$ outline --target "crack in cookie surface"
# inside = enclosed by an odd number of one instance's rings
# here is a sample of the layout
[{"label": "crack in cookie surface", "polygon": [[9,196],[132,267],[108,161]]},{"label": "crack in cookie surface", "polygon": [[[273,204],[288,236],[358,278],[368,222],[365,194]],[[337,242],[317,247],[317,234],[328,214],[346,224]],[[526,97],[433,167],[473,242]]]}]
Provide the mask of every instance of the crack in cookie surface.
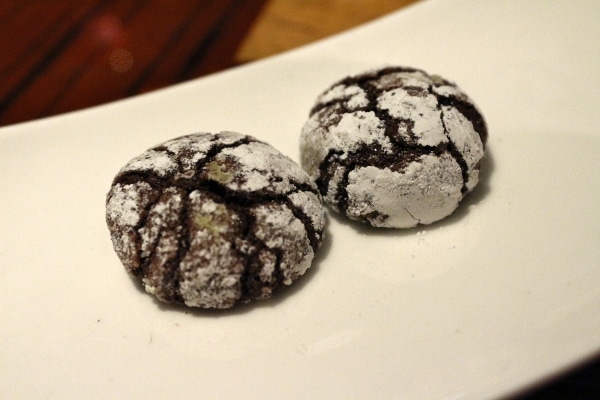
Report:
[{"label": "crack in cookie surface", "polygon": [[[487,138],[487,128],[480,112],[468,96],[452,83],[438,76],[431,76],[418,69],[402,67],[390,67],[342,79],[319,96],[302,130],[301,141],[301,160],[304,168],[314,180],[328,205],[351,218],[377,226],[394,227],[407,227],[434,222],[452,213],[464,195],[471,191],[477,183],[480,161],[483,155]],[[429,202],[429,211],[424,207],[410,205],[422,201]],[[376,178],[373,168],[383,171],[385,179]],[[368,177],[368,181],[362,182],[357,176]],[[419,190],[411,190],[408,185],[417,185]],[[395,186],[394,190],[379,185]],[[393,213],[404,215],[394,217]]]},{"label": "crack in cookie surface", "polygon": [[269,146],[251,137],[226,132],[214,135],[198,134],[181,137],[150,149],[127,164],[115,178],[107,199],[107,221],[116,251],[129,273],[140,278],[146,290],[162,301],[181,303],[202,308],[228,308],[238,303],[268,297],[277,289],[290,284],[306,271],[321,244],[325,221],[318,188],[298,165]]}]

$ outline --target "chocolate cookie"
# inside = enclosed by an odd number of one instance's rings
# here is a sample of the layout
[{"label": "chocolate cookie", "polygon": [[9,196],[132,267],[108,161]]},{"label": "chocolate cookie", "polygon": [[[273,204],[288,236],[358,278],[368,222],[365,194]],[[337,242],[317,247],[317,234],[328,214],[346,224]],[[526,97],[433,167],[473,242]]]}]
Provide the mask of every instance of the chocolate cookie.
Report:
[{"label": "chocolate cookie", "polygon": [[339,212],[354,220],[365,222],[377,227],[406,228],[437,221],[451,214],[465,195],[478,185],[480,162],[484,155],[487,132],[484,118],[470,98],[454,84],[438,76],[430,75],[418,69],[399,67],[389,67],[346,78],[336,83],[319,96],[302,130],[301,139],[301,165],[315,181],[326,203]]},{"label": "chocolate cookie", "polygon": [[150,149],[128,162],[115,177],[106,199],[106,220],[116,252],[129,274],[140,279],[146,290],[162,301],[204,308],[229,308],[238,303],[267,298],[276,290],[293,282],[306,272],[322,242],[325,220],[321,199],[316,186],[297,164],[270,146],[252,137],[230,132],[222,132],[217,134],[199,133],[173,139]]}]

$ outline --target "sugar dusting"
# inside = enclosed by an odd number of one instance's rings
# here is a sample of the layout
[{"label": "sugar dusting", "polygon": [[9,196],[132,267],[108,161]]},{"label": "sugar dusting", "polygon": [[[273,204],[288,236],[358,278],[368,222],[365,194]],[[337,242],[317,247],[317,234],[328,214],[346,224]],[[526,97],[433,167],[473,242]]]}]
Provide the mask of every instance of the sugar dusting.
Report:
[{"label": "sugar dusting", "polygon": [[231,246],[230,236],[235,236],[239,234],[239,216],[223,204],[217,203],[206,194],[199,191],[194,191],[189,195],[190,205],[188,218],[192,219],[189,237],[190,242],[188,251],[181,261],[179,267],[181,275],[180,284],[180,292],[186,305],[205,308],[227,308],[233,306],[241,294],[241,287],[240,280],[244,271],[245,261],[241,255]]},{"label": "sugar dusting", "polygon": [[149,151],[131,160],[122,170],[123,172],[128,171],[151,171],[155,173],[160,177],[164,177],[175,169],[177,165],[166,152]]},{"label": "sugar dusting", "polygon": [[407,125],[401,124],[398,132],[408,143],[414,138],[416,143],[423,146],[435,146],[448,141],[440,118],[441,112],[438,108],[437,98],[431,94],[427,94],[423,96],[416,96],[412,95],[406,90],[402,88],[396,89],[384,92],[378,99],[378,107],[387,111],[391,116],[400,120],[408,120],[413,122],[409,129]]},{"label": "sugar dusting", "polygon": [[[462,177],[460,168],[454,159],[447,155],[441,157],[426,155],[411,163],[403,171],[399,172],[371,167],[358,168],[350,173],[347,187],[348,195],[354,199],[347,211],[348,216],[357,218],[363,215],[376,214],[368,220],[373,226],[384,227],[410,228],[420,224],[429,224],[450,215],[456,207],[461,198]],[[388,216],[382,219],[382,215]]]},{"label": "sugar dusting", "polygon": [[292,191],[297,183],[301,183],[311,185],[312,183],[304,171],[288,157],[271,147],[259,142],[250,143],[225,149],[216,156],[212,163],[220,166],[223,179],[215,178],[214,174],[208,178],[219,181],[228,188],[235,191],[253,192],[265,190],[271,193],[286,193]]},{"label": "sugar dusting", "polygon": [[125,267],[130,273],[134,273],[139,267],[139,257],[136,249],[137,233],[134,227],[139,223],[142,212],[151,201],[154,192],[150,185],[144,182],[139,182],[134,184],[114,185],[107,197],[106,212],[106,218],[108,225],[121,232],[121,235],[111,235],[113,246],[118,256],[123,262]]},{"label": "sugar dusting", "polygon": [[268,204],[256,206],[251,210],[256,219],[255,234],[270,249],[278,249],[285,248],[291,243],[299,243],[298,251],[288,251],[283,253],[281,258],[280,267],[283,278],[283,284],[289,285],[300,276],[304,274],[309,267],[314,256],[314,254],[307,236],[304,225],[296,218],[290,209],[283,205]]},{"label": "sugar dusting", "polygon": [[[320,245],[325,225],[325,218],[320,196],[310,177],[294,162],[270,146],[253,138],[231,132],[223,132],[215,135],[204,133],[185,136],[171,140],[155,147],[134,158],[121,169],[107,197],[106,218],[116,252],[130,274],[140,277],[147,292],[166,302],[180,302],[192,307],[211,308],[229,308],[240,302],[270,297],[274,289],[282,285],[290,285],[310,267],[314,254],[314,245]],[[135,183],[119,183],[122,176],[143,171]],[[230,196],[239,196],[239,200],[213,192],[211,184],[227,190]],[[145,179],[164,179],[156,189]]]},{"label": "sugar dusting", "polygon": [[[484,155],[484,143],[472,123],[452,102],[461,102],[477,110],[470,98],[455,85],[437,76],[431,76],[422,71],[399,68],[390,68],[380,72],[376,70],[340,81],[318,97],[313,113],[302,128],[301,141],[301,164],[314,180],[324,182],[321,188],[324,199],[333,209],[343,212],[350,218],[370,223],[375,226],[402,228],[431,223],[449,215],[454,211],[465,194],[478,184],[480,162]],[[366,162],[364,154],[370,152],[370,158]],[[408,156],[408,163],[402,160]]]}]

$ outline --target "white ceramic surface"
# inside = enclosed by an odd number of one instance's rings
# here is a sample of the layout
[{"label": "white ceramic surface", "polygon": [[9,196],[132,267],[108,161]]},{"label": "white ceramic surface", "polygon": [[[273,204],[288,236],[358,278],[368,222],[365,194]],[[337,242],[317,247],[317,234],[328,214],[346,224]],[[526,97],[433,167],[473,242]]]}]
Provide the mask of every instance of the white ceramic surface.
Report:
[{"label": "white ceramic surface", "polygon": [[[600,117],[600,8],[595,1],[443,0],[424,2],[347,33],[283,55],[139,97],[75,113],[0,129],[0,397],[9,399],[174,398],[301,399],[482,399],[514,393],[598,353],[600,349]],[[257,136],[298,160],[298,133],[317,94],[340,77],[385,64],[412,65],[454,80],[476,100],[488,120],[490,135],[483,182],[453,217],[432,226],[408,231],[372,230],[352,224],[330,214],[327,241],[313,269],[293,289],[271,300],[228,312],[199,312],[159,305],[130,280],[113,252],[104,220],[104,200],[113,176],[126,161],[156,143],[188,132],[231,130]]]}]

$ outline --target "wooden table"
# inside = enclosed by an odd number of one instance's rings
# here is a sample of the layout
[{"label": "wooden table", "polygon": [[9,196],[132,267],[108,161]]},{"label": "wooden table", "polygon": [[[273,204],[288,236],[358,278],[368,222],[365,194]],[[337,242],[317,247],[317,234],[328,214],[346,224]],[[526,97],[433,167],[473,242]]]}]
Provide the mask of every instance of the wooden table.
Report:
[{"label": "wooden table", "polygon": [[[167,86],[278,53],[313,41],[352,27],[415,2],[416,0],[133,0],[50,0],[41,2],[33,0],[3,0],[0,4],[0,53],[0,126],[39,118],[104,103]],[[523,400],[600,398],[600,360],[596,359],[565,377],[518,398]]]},{"label": "wooden table", "polygon": [[67,0],[3,0],[0,5],[0,52],[0,126],[48,116],[112,101],[191,79],[293,48],[340,31],[400,8],[416,0],[378,0],[366,1],[344,0],[251,0]]},{"label": "wooden table", "polygon": [[233,64],[232,56],[264,4],[266,0],[52,0],[45,1],[24,0],[3,0],[0,4],[0,24],[3,33],[0,37],[0,126],[100,104],[166,86],[229,67]]}]

